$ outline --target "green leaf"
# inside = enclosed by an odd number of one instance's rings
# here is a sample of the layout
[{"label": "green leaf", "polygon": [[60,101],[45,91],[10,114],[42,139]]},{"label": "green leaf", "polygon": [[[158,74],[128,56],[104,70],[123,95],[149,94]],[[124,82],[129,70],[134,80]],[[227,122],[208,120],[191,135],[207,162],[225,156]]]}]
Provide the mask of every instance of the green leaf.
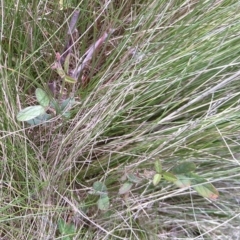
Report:
[{"label": "green leaf", "polygon": [[166,180],[170,182],[175,182],[177,179],[177,177],[173,174],[169,172],[162,172],[162,174],[165,179]]},{"label": "green leaf", "polygon": [[109,199],[110,198],[106,195],[104,196],[100,196],[100,197],[97,203],[98,207],[98,209],[102,210],[106,210],[108,209],[110,204]]},{"label": "green leaf", "polygon": [[95,183],[94,181],[93,188],[95,190],[95,194],[100,195],[106,195],[107,193],[107,188],[105,184],[99,181],[96,181]]},{"label": "green leaf", "polygon": [[132,187],[133,185],[133,183],[129,182],[125,182],[121,187],[119,190],[119,194],[121,195],[122,194],[128,193]]},{"label": "green leaf", "polygon": [[55,99],[52,99],[50,102],[50,107],[54,109],[56,111],[56,115],[63,113],[62,112],[61,106],[59,102]]},{"label": "green leaf", "polygon": [[40,88],[37,88],[35,92],[35,93],[37,100],[41,106],[42,105],[44,107],[45,107],[49,106],[50,100],[46,92]]},{"label": "green leaf", "polygon": [[75,102],[74,98],[68,98],[62,102],[60,106],[61,106],[61,109],[62,111],[66,109],[65,108],[69,107],[73,107],[72,106]]},{"label": "green leaf", "polygon": [[192,187],[199,193],[199,196],[200,194],[203,198],[204,197],[214,200],[218,198],[219,196],[219,194],[216,188],[210,183],[205,183],[205,184]]},{"label": "green leaf", "polygon": [[73,238],[69,236],[73,236],[75,233],[75,228],[73,224],[67,224],[63,219],[59,219],[58,222],[58,229],[62,236],[61,240],[62,239],[66,240],[70,240]]},{"label": "green leaf", "polygon": [[50,114],[45,113],[41,115],[37,117],[36,117],[33,119],[27,121],[27,123],[34,126],[35,125],[41,124],[47,121],[52,118],[52,115]]},{"label": "green leaf", "polygon": [[69,70],[69,65],[70,55],[69,53],[66,57],[64,64],[64,70],[67,75]]},{"label": "green leaf", "polygon": [[61,66],[58,66],[57,70],[56,68],[58,75],[62,78],[64,78],[66,75],[64,71]]},{"label": "green leaf", "polygon": [[70,119],[71,117],[71,112],[65,112],[61,115],[67,119]]},{"label": "green leaf", "polygon": [[39,116],[44,113],[45,113],[45,109],[44,107],[40,105],[35,105],[37,106],[30,106],[21,110],[17,115],[17,120],[20,121],[27,121],[33,119],[38,116]]},{"label": "green leaf", "polygon": [[65,74],[64,79],[66,82],[75,84],[76,83],[76,79],[73,78],[67,75],[66,76]]},{"label": "green leaf", "polygon": [[162,166],[160,160],[156,160],[155,163],[155,169],[157,173],[161,173],[162,171]]},{"label": "green leaf", "polygon": [[65,226],[66,224],[64,220],[63,219],[59,219],[58,222],[58,231],[59,229],[60,233],[63,233],[65,230]]},{"label": "green leaf", "polygon": [[182,174],[194,171],[196,169],[196,165],[192,162],[184,162],[172,168],[171,171],[175,174]]},{"label": "green leaf", "polygon": [[180,188],[183,188],[191,186],[191,180],[188,176],[182,175],[176,175],[177,179],[178,180],[173,183]]},{"label": "green leaf", "polygon": [[133,183],[137,183],[141,182],[142,179],[138,177],[131,173],[127,174],[127,177],[129,181]]},{"label": "green leaf", "polygon": [[204,178],[203,178],[198,175],[194,173],[190,173],[192,174],[189,174],[192,179],[193,187],[202,197],[205,197],[214,200],[218,198],[219,196],[219,194],[216,188]]},{"label": "green leaf", "polygon": [[153,180],[153,185],[156,186],[160,181],[162,177],[162,175],[157,173],[157,174],[154,175]]}]

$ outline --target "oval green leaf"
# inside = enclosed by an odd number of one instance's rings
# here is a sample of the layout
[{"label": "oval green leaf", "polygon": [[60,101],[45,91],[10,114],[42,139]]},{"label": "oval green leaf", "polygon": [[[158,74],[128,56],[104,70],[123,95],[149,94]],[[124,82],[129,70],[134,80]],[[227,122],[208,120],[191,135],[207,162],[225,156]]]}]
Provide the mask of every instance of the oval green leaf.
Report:
[{"label": "oval green leaf", "polygon": [[184,175],[176,175],[177,179],[178,180],[173,183],[180,188],[186,188],[190,186],[191,184],[191,179],[188,177]]},{"label": "oval green leaf", "polygon": [[98,201],[97,203],[98,207],[98,209],[102,210],[106,210],[108,209],[110,204],[109,199],[109,197],[105,195],[106,196],[101,196]]},{"label": "oval green leaf", "polygon": [[105,184],[99,181],[96,181],[95,183],[94,181],[93,188],[95,190],[95,194],[100,195],[105,195],[107,192],[107,188]]},{"label": "oval green leaf", "polygon": [[194,173],[189,173],[191,174],[187,174],[192,178],[193,185],[194,184],[193,188],[203,197],[205,197],[214,200],[218,198],[219,196],[219,194],[216,188],[204,178],[203,178],[198,175]]},{"label": "oval green leaf", "polygon": [[40,105],[35,105],[37,106],[30,106],[26,108],[21,110],[17,115],[17,120],[20,121],[27,121],[33,119],[38,116],[39,116],[44,113],[45,113],[45,109],[44,107]]},{"label": "oval green leaf", "polygon": [[161,173],[162,171],[162,166],[160,160],[156,160],[155,163],[155,169],[157,173]]},{"label": "oval green leaf", "polygon": [[168,182],[173,182],[177,181],[177,177],[173,174],[169,172],[162,172],[162,174],[165,180],[170,181]]},{"label": "oval green leaf", "polygon": [[43,90],[41,88],[37,88],[35,92],[35,93],[37,100],[41,106],[42,105],[44,107],[45,107],[49,106],[50,100],[47,93]]},{"label": "oval green leaf", "polygon": [[162,174],[155,174],[153,178],[153,185],[156,186],[160,181],[162,176],[160,175]]},{"label": "oval green leaf", "polygon": [[194,171],[196,169],[196,165],[192,162],[184,162],[172,168],[171,171],[175,174],[182,174]]},{"label": "oval green leaf", "polygon": [[200,195],[203,197],[204,197],[214,200],[218,198],[219,196],[219,194],[216,188],[210,183],[206,183],[202,185],[193,186],[193,187],[198,193]]},{"label": "oval green leaf", "polygon": [[133,185],[133,183],[129,182],[125,182],[121,187],[119,190],[119,194],[122,195],[120,194],[124,194],[128,192],[129,192]]}]

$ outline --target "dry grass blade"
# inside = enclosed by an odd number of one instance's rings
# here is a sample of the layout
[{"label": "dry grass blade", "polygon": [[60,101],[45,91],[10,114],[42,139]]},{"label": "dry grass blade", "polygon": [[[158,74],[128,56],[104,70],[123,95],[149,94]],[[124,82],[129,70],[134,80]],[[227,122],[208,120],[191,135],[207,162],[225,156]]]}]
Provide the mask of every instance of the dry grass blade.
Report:
[{"label": "dry grass blade", "polygon": [[103,44],[112,32],[114,32],[115,31],[111,29],[108,31],[104,32],[102,36],[93,44],[90,47],[86,52],[81,58],[79,62],[83,62],[79,64],[73,72],[72,76],[74,77],[72,78],[78,79],[81,74],[81,73],[86,66],[92,59],[95,53],[96,55],[98,51]]},{"label": "dry grass blade", "polygon": [[68,26],[67,37],[68,35],[67,39],[66,46],[65,44],[64,50],[60,58],[60,61],[63,67],[66,58],[68,54],[72,53],[72,49],[74,44],[73,40],[73,36],[76,29],[76,25],[79,17],[80,11],[78,10],[76,10],[72,15],[70,22]]}]

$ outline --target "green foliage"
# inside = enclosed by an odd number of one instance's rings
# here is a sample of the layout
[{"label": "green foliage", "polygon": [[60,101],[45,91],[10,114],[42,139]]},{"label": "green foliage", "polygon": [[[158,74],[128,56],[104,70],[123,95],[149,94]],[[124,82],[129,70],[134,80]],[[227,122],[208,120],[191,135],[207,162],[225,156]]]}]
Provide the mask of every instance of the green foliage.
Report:
[{"label": "green foliage", "polygon": [[50,103],[50,100],[46,92],[39,88],[37,88],[35,92],[36,98],[40,105],[30,106],[23,109],[17,114],[17,120],[20,121],[27,121],[29,124],[34,125],[42,123],[50,119],[52,115],[45,113]]},{"label": "green foliage", "polygon": [[37,88],[35,92],[35,93],[37,100],[41,106],[46,107],[48,107],[50,102],[50,100],[47,93],[41,89],[39,88]]},{"label": "green foliage", "polygon": [[154,175],[153,180],[153,184],[154,186],[159,185],[157,184],[161,181],[162,175],[158,173]]},{"label": "green foliage", "polygon": [[75,101],[74,98],[67,98],[67,99],[61,102],[61,104],[57,105],[60,107],[60,111],[62,112],[66,110],[68,108],[69,108],[74,105]]},{"label": "green foliage", "polygon": [[[60,233],[57,219],[65,219],[67,226],[74,223],[76,234],[72,238],[85,240],[110,239],[236,239],[239,234],[237,227],[239,223],[239,134],[240,130],[239,109],[239,65],[240,43],[239,26],[240,20],[239,3],[235,1],[176,1],[105,1],[105,5],[98,1],[35,1],[33,5],[26,1],[9,0],[1,4],[0,85],[0,151],[1,199],[4,204],[0,218],[0,230],[2,239],[61,239]],[[70,16],[76,8],[81,11],[77,28],[80,34],[79,41],[75,43],[71,54],[76,54],[76,60],[81,64],[87,50],[109,26],[117,30],[87,65],[90,75],[90,83],[83,89],[81,83],[84,79],[84,72],[75,85],[65,84],[66,88],[73,87],[75,97],[81,97],[81,107],[70,111],[75,99],[54,99],[49,96],[50,102],[33,103],[35,89],[60,76],[56,73],[52,73],[50,69],[56,50],[63,51]],[[40,114],[26,122],[34,126],[43,123],[56,116],[51,122],[51,128],[40,127],[30,128],[16,122],[16,112],[20,106],[39,105],[45,110],[42,114],[33,109],[31,113],[23,114],[23,121],[33,114]],[[106,193],[100,189],[95,196],[88,194],[89,185],[103,178],[108,189]],[[69,78],[69,55],[59,72],[63,82],[75,82]],[[126,175],[119,187],[119,174]],[[118,196],[118,190],[125,184],[122,195]],[[156,164],[150,161],[155,157],[161,158]],[[218,201],[207,201],[203,197]],[[187,188],[191,188],[191,197]],[[63,9],[58,8],[61,2]],[[69,115],[74,113],[74,119]],[[196,163],[196,169],[191,163]]]},{"label": "green foliage", "polygon": [[65,74],[64,80],[69,83],[75,84],[76,82],[76,81],[73,77],[66,75]]},{"label": "green foliage", "polygon": [[190,187],[191,185],[191,179],[188,179],[190,178],[184,175],[177,175],[177,180],[173,183],[180,188]]},{"label": "green foliage", "polygon": [[158,185],[161,180],[162,177],[169,182],[173,183],[177,186],[181,188],[187,188],[191,186],[202,196],[213,200],[217,198],[218,198],[219,194],[216,188],[210,183],[205,179],[194,173],[193,172],[196,168],[195,164],[191,162],[184,162],[175,166],[172,168],[172,172],[168,172],[162,171],[159,160],[155,161],[155,171],[157,172],[153,177],[153,184],[154,186]]},{"label": "green foliage", "polygon": [[57,70],[56,70],[58,74],[61,78],[65,78],[66,74],[65,76],[65,71],[61,68],[63,67],[57,67]]},{"label": "green foliage", "polygon": [[98,207],[98,209],[102,210],[105,211],[103,210],[108,210],[110,204],[109,197],[106,195],[100,195],[100,198],[99,198],[97,203]]},{"label": "green foliage", "polygon": [[46,92],[41,89],[37,88],[35,92],[36,97],[38,102],[40,103],[40,105],[32,106],[30,106],[20,111],[17,116],[17,120],[20,121],[25,121],[32,120],[40,116],[46,112],[44,111],[46,111],[50,101]]},{"label": "green foliage", "polygon": [[174,183],[177,179],[175,175],[170,172],[162,172],[162,174],[165,180],[170,181],[168,182],[173,182]]},{"label": "green foliage", "polygon": [[54,99],[50,101],[50,99],[47,93],[43,90],[39,88],[37,88],[35,92],[36,98],[40,105],[32,106],[27,107],[21,110],[17,115],[17,120],[20,121],[25,121],[31,125],[37,125],[43,123],[44,123],[54,117],[54,114],[50,114],[46,111],[50,109],[48,108],[53,108],[56,113],[60,114],[66,118],[70,118],[70,116],[71,116],[69,111],[65,111],[65,109],[69,109],[75,102],[74,98],[69,98],[59,103],[58,101]]},{"label": "green foliage", "polygon": [[162,171],[162,166],[160,160],[156,160],[155,163],[155,170],[157,173],[161,173]]},{"label": "green foliage", "polygon": [[17,116],[17,120],[20,121],[26,121],[31,120],[43,114],[44,112],[45,114],[45,109],[44,107],[40,105],[35,105],[37,106],[31,106],[27,107],[19,112]]},{"label": "green foliage", "polygon": [[109,198],[106,185],[103,183],[99,181],[95,181],[93,185],[93,191],[90,192],[91,194],[99,196],[99,198],[97,202],[98,209],[104,211],[108,209],[110,204]]},{"label": "green foliage", "polygon": [[171,170],[174,174],[182,174],[194,171],[196,168],[195,164],[191,162],[184,162],[178,165],[173,167]]},{"label": "green foliage", "polygon": [[59,219],[58,222],[58,229],[61,235],[61,239],[64,240],[72,240],[74,235],[75,235],[75,226],[72,224],[70,224],[66,223],[63,219]]},{"label": "green foliage", "polygon": [[143,180],[142,179],[138,177],[134,174],[133,173],[130,173],[126,174],[128,181],[134,183],[139,183]]},{"label": "green foliage", "polygon": [[193,188],[202,196],[214,200],[218,198],[219,194],[216,188],[204,178],[201,177],[195,173],[190,173],[188,174],[189,178],[192,178]]},{"label": "green foliage", "polygon": [[[25,121],[29,124],[33,126],[36,125],[44,123],[51,119],[53,117],[52,115],[47,113],[44,113],[40,115],[35,117],[35,118],[28,120],[23,120]],[[34,105],[33,107],[35,107]]]},{"label": "green foliage", "polygon": [[[120,188],[119,189],[119,190],[118,194],[121,195],[126,194],[131,190],[135,183],[136,184],[137,184],[141,182],[142,180],[143,179],[139,177],[135,174],[131,173],[127,173],[121,178],[124,182],[125,181]],[[128,180],[126,181],[124,180]]]},{"label": "green foliage", "polygon": [[58,59],[53,66],[54,70],[56,67],[56,71],[57,73],[60,77],[61,78],[65,81],[69,83],[75,84],[76,83],[76,79],[72,78],[74,77],[69,76],[68,71],[69,73],[69,65],[70,55],[69,53],[66,57],[65,62],[64,60],[64,64],[63,68],[59,61]]},{"label": "green foliage", "polygon": [[126,182],[120,187],[119,192],[120,195],[128,193],[131,189],[134,184],[131,182]]},{"label": "green foliage", "polygon": [[69,64],[70,58],[70,54],[67,54],[66,58],[64,62],[64,72],[67,73],[69,72]]},{"label": "green foliage", "polygon": [[107,188],[105,184],[99,181],[95,182],[94,182],[93,186],[94,192],[94,194],[99,195],[100,195],[100,196],[104,194],[104,195],[107,194]]}]

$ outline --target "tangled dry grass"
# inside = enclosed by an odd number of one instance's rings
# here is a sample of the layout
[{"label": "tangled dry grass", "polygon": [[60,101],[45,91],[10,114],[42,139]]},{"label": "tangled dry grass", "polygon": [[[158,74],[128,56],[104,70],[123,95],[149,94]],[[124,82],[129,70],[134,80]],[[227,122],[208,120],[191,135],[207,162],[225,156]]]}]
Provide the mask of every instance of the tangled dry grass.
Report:
[{"label": "tangled dry grass", "polygon": [[[92,1],[66,1],[62,6],[60,2],[44,1],[30,5],[22,2],[1,1],[1,70],[0,107],[2,114],[0,120],[0,184],[1,188],[0,239],[199,239],[236,239],[239,232],[239,116],[239,45],[239,4],[233,1],[124,1]],[[178,163],[191,162],[197,166],[196,172],[215,186],[221,195],[214,201],[200,196],[191,188],[178,189],[175,185],[163,180],[156,187],[151,183],[155,173],[154,164],[156,158],[160,160],[164,171],[168,171]],[[76,99],[76,104],[70,109],[71,117],[67,119],[58,114],[46,123],[34,127],[16,120],[16,116],[20,109],[35,104],[35,88],[41,88],[48,92],[52,99],[63,93]],[[73,74],[77,63],[80,71],[76,84],[65,83],[51,67],[57,56],[60,63],[70,39],[73,43],[69,74]],[[95,181],[105,183],[110,203],[107,211],[100,210],[97,204],[98,196],[92,194]],[[78,34],[73,39],[67,35],[72,15],[80,9],[80,14],[76,27]],[[119,190],[127,180],[127,176],[135,176],[137,180],[126,194],[119,194]],[[98,52],[93,46],[111,29],[115,30],[100,43]],[[59,89],[48,90],[55,80]],[[91,56],[84,64],[84,57]]]}]

